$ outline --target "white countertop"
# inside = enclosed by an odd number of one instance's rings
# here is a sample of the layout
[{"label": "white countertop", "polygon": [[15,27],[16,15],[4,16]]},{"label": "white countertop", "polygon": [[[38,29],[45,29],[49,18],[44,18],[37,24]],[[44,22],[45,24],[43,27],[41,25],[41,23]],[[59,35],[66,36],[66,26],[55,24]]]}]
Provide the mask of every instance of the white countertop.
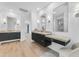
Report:
[{"label": "white countertop", "polygon": [[9,32],[7,33],[12,32],[19,32],[21,31],[11,30],[7,30],[3,31],[5,30],[0,30],[0,33],[5,33]]},{"label": "white countertop", "polygon": [[37,33],[44,35],[51,35],[51,33],[47,32],[35,31],[32,32]]},{"label": "white countertop", "polygon": [[63,41],[66,42],[70,40],[70,38],[64,36],[56,35],[46,35],[46,37],[53,38],[57,40]]}]

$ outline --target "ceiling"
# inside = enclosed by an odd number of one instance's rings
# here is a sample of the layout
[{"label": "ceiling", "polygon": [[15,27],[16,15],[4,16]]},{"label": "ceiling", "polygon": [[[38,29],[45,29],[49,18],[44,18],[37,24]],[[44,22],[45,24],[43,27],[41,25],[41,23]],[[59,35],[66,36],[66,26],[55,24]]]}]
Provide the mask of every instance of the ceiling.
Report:
[{"label": "ceiling", "polygon": [[33,11],[31,10],[36,10],[38,8],[42,8],[48,5],[50,2],[0,2],[0,8],[3,7],[1,8],[5,7],[4,8],[17,9],[21,8],[29,10]]}]

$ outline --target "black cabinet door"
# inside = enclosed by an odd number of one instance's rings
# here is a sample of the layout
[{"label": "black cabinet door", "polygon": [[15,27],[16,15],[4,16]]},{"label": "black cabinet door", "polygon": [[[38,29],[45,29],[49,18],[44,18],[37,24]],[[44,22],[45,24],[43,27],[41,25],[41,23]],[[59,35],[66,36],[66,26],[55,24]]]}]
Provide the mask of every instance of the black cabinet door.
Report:
[{"label": "black cabinet door", "polygon": [[32,32],[32,40],[36,41],[36,42],[45,47],[51,44],[51,41],[45,37],[46,36],[41,34],[35,33]]},{"label": "black cabinet door", "polygon": [[20,39],[20,32],[11,32],[9,33],[0,33],[0,41],[12,40],[16,39]]},{"label": "black cabinet door", "polygon": [[8,33],[8,38],[11,39],[20,39],[20,33],[18,32],[14,32],[12,33]]},{"label": "black cabinet door", "polygon": [[8,40],[8,33],[0,33],[0,41],[3,41]]}]

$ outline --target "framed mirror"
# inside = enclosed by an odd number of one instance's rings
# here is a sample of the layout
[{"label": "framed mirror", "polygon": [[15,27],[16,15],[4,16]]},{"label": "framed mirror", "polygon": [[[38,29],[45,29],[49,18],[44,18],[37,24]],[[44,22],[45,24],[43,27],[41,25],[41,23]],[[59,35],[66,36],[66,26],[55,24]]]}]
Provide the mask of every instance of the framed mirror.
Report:
[{"label": "framed mirror", "polygon": [[15,29],[17,18],[13,17],[11,17],[7,16],[7,26],[8,30],[15,30]]},{"label": "framed mirror", "polygon": [[54,32],[68,32],[68,3],[65,3],[57,7],[53,10],[54,14],[53,15],[54,27]]}]

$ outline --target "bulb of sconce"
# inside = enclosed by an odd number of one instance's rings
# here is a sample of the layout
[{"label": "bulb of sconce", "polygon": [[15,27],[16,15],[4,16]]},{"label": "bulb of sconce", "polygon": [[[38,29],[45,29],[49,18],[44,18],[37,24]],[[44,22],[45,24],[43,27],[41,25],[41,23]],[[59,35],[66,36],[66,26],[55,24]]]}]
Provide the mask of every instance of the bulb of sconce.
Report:
[{"label": "bulb of sconce", "polygon": [[37,8],[37,10],[40,10],[40,8]]},{"label": "bulb of sconce", "polygon": [[48,16],[48,19],[50,19],[50,16]]},{"label": "bulb of sconce", "polygon": [[5,19],[3,19],[3,23],[6,23],[8,21]]},{"label": "bulb of sconce", "polygon": [[37,19],[37,23],[40,23],[39,19],[38,21]]},{"label": "bulb of sconce", "polygon": [[17,24],[20,24],[20,20],[17,20]]}]

